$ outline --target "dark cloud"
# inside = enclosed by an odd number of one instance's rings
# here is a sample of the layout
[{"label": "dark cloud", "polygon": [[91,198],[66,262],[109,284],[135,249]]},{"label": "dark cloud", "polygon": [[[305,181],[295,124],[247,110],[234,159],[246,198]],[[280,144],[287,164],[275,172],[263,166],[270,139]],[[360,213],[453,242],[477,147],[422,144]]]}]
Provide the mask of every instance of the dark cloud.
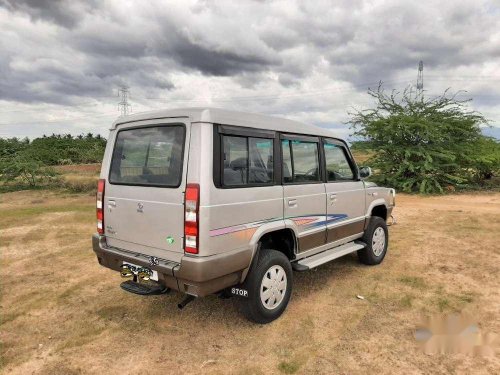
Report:
[{"label": "dark cloud", "polygon": [[181,40],[172,51],[169,51],[172,58],[177,59],[181,66],[197,70],[205,74],[217,76],[227,76],[234,75],[245,72],[256,72],[269,69],[273,64],[272,60],[250,55],[239,54],[238,52],[226,51],[220,51],[207,48],[201,45],[197,45],[187,40]]},{"label": "dark cloud", "polygon": [[344,75],[348,72],[353,81],[368,81],[374,78],[385,80],[391,79],[404,69],[414,68],[417,61],[423,60],[427,66],[437,69],[449,69],[491,61],[499,56],[500,45],[491,42],[491,33],[499,24],[498,20],[486,11],[482,3],[464,2],[442,2],[438,8],[425,7],[418,3],[395,2],[391,5],[375,7],[371,13],[372,17],[356,20],[356,32],[350,40],[326,51],[325,54],[334,68]]},{"label": "dark cloud", "polygon": [[97,1],[82,1],[82,2],[75,0],[0,0],[0,6],[2,6],[9,10],[27,14],[34,20],[42,20],[52,22],[64,27],[71,28],[75,26],[82,18],[83,12],[89,12],[93,10],[97,4]]},{"label": "dark cloud", "polygon": [[[3,35],[0,47],[0,100],[16,103],[49,103],[69,105],[90,100],[110,100],[120,85],[128,85],[137,100],[150,97],[195,98],[199,91],[210,97],[266,96],[270,93],[282,93],[284,97],[252,102],[254,110],[278,113],[297,112],[299,117],[311,112],[322,125],[328,122],[333,98],[340,113],[366,90],[367,84],[381,80],[402,86],[415,79],[418,60],[425,60],[425,74],[456,76],[464,75],[477,76],[498,74],[500,55],[499,33],[500,27],[499,8],[486,1],[432,0],[423,4],[414,2],[343,0],[332,2],[269,1],[235,2],[230,1],[138,2],[124,5],[122,1],[18,0],[0,0],[0,23]],[[495,81],[486,82],[479,88],[468,81],[433,82],[430,78],[425,84],[437,90],[451,86],[468,89],[478,95],[476,102],[483,108],[493,108],[500,99],[500,94]],[[341,87],[342,92],[296,97],[292,93],[325,89]],[[251,101],[236,101],[230,105],[248,108]],[[206,83],[214,83],[213,93]]]}]

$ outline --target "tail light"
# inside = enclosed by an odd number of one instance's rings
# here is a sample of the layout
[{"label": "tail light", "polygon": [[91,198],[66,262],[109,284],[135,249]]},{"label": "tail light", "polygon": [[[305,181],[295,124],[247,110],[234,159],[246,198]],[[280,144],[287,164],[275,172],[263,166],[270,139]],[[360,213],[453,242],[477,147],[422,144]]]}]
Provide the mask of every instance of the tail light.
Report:
[{"label": "tail light", "polygon": [[198,254],[199,238],[199,205],[200,189],[199,184],[187,184],[185,195],[185,212],[184,229],[185,239],[184,244],[185,252],[194,254]]},{"label": "tail light", "polygon": [[104,234],[104,204],[105,182],[106,182],[103,178],[98,181],[98,185],[96,197],[96,206],[97,226],[97,230],[99,234]]}]

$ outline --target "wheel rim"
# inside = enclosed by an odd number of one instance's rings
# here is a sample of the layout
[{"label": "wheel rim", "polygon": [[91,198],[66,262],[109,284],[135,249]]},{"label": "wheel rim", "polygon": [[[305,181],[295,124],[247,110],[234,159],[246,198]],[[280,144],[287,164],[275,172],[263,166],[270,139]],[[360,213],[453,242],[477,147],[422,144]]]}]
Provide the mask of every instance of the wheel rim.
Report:
[{"label": "wheel rim", "polygon": [[372,250],[375,256],[380,256],[383,252],[384,251],[386,238],[384,229],[381,227],[379,227],[375,229],[375,230],[372,237]]},{"label": "wheel rim", "polygon": [[282,302],[284,298],[286,292],[287,284],[287,279],[285,270],[279,265],[273,265],[266,271],[262,280],[260,290],[260,295],[261,301],[264,307],[269,310],[272,310],[278,307]]}]

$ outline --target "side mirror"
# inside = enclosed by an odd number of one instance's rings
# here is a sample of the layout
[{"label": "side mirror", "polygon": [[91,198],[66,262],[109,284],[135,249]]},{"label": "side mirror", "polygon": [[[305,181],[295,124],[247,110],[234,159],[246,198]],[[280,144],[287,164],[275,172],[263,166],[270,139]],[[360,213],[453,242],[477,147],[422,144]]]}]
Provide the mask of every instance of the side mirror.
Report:
[{"label": "side mirror", "polygon": [[362,167],[360,168],[359,169],[359,175],[361,179],[365,179],[370,177],[372,174],[372,169],[369,167]]}]

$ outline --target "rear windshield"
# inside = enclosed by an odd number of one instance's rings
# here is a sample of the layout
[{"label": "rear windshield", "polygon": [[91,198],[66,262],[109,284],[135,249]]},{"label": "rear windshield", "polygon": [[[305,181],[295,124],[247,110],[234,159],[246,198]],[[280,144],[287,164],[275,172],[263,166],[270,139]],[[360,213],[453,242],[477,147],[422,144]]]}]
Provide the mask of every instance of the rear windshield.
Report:
[{"label": "rear windshield", "polygon": [[185,128],[182,124],[142,128],[118,131],[112,158],[109,182],[115,184],[160,186],[167,187],[178,187],[181,181],[182,169],[182,161],[185,133]]}]

